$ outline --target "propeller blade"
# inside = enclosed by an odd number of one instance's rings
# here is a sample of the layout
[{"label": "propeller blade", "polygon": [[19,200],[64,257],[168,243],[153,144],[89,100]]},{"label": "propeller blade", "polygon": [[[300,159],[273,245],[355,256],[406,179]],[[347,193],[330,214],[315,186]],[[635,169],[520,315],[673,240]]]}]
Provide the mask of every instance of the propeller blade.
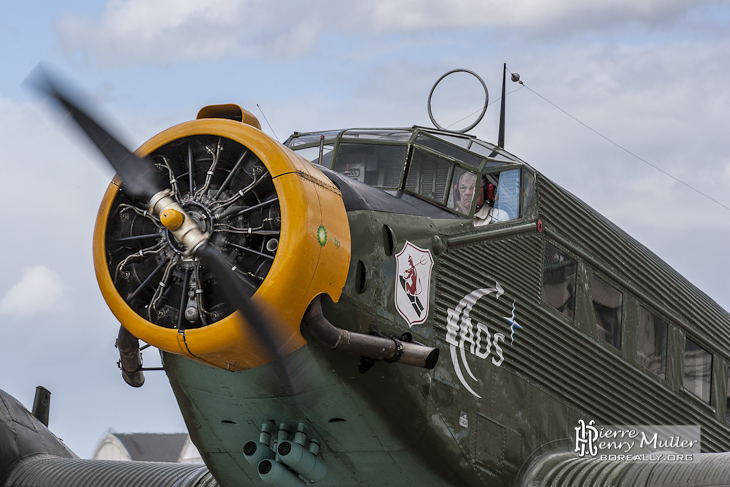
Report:
[{"label": "propeller blade", "polygon": [[244,318],[254,330],[257,336],[261,341],[270,355],[276,359],[281,359],[284,342],[275,332],[274,328],[268,324],[268,320],[264,316],[259,308],[251,299],[252,291],[235,273],[234,269],[219,250],[207,241],[199,245],[193,250],[193,254],[220,280],[230,304],[240,311]]},{"label": "propeller blade", "polygon": [[122,188],[127,195],[147,202],[156,194],[165,189],[161,175],[155,168],[153,161],[149,158],[140,158],[127,148],[104,128],[101,123],[82,107],[82,100],[74,100],[69,88],[65,87],[61,80],[39,65],[28,78],[25,82],[36,90],[52,97],[66,115],[71,117],[92,142],[100,151],[122,180]]}]

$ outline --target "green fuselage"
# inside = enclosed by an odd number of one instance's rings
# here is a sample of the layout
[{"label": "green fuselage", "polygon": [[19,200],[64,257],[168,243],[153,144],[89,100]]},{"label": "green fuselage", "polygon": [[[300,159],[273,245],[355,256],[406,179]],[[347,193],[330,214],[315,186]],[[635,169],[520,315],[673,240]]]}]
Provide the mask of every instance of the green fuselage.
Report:
[{"label": "green fuselage", "polygon": [[[523,216],[515,221],[474,229],[469,219],[440,219],[364,210],[348,212],[352,238],[352,256],[347,284],[338,303],[324,302],[324,314],[336,327],[367,334],[373,324],[383,336],[399,336],[410,331],[415,341],[441,349],[440,359],[433,370],[379,362],[363,373],[358,370],[359,358],[324,349],[303,330],[309,344],[292,355],[286,368],[270,365],[232,374],[165,353],[164,363],[191,434],[212,472],[223,485],[263,484],[240,450],[247,441],[258,439],[262,424],[292,428],[304,422],[309,438],[318,438],[328,475],[317,485],[517,485],[521,469],[542,452],[568,446],[580,418],[603,424],[701,424],[703,451],[725,451],[730,445],[723,398],[727,348],[716,345],[713,366],[713,402],[707,405],[682,388],[682,340],[687,328],[698,341],[706,336],[706,330],[682,326],[703,307],[711,307],[716,325],[728,328],[727,314],[709,300],[689,305],[661,298],[677,289],[694,289],[664,264],[571,195],[540,176],[528,172]],[[407,242],[430,253],[434,261],[427,295],[428,317],[423,323],[410,326],[398,311],[395,296],[402,271],[395,261]],[[659,379],[636,364],[636,306],[647,301],[671,317],[665,378]],[[541,299],[545,241],[563,248],[579,261],[574,319],[569,319]],[[592,271],[610,277],[624,293],[624,325],[620,350],[596,336],[592,304],[583,293]],[[641,275],[667,274],[663,281],[641,281]],[[636,262],[634,266],[621,266],[611,259]],[[281,374],[289,372],[293,391]],[[538,217],[546,231],[538,233]]]}]

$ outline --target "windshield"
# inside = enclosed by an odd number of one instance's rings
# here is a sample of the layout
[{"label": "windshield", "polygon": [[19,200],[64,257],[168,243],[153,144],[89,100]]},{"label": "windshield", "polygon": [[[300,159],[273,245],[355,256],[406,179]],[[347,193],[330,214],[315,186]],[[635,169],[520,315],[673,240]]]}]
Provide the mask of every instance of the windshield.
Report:
[{"label": "windshield", "polygon": [[399,188],[407,151],[407,145],[389,145],[354,143],[343,143],[339,145],[334,166],[334,170],[362,183],[379,188],[394,189]]}]

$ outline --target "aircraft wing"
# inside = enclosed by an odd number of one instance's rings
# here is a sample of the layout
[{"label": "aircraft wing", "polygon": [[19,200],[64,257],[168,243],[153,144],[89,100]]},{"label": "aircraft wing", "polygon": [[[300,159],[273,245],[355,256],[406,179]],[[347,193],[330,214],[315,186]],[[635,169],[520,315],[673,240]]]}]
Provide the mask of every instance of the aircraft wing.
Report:
[{"label": "aircraft wing", "polygon": [[7,487],[74,487],[82,485],[103,487],[108,486],[213,487],[218,485],[205,466],[199,465],[156,462],[136,462],[89,460],[80,459],[40,421],[12,396],[0,389],[0,486]]}]

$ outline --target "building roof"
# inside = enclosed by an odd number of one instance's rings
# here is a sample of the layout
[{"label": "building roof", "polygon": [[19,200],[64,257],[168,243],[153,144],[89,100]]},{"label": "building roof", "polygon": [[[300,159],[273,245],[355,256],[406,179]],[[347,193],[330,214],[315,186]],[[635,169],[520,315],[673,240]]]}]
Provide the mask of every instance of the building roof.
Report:
[{"label": "building roof", "polygon": [[137,461],[170,462],[179,462],[188,437],[186,433],[165,434],[157,433],[109,433],[113,436],[116,437],[126,450],[129,456],[130,460]]}]

